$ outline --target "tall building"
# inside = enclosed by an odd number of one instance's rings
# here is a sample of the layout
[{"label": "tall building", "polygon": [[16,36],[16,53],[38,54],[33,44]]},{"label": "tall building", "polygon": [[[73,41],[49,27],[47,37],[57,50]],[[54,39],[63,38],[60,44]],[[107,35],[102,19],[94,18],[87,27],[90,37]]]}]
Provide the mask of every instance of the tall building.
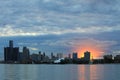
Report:
[{"label": "tall building", "polygon": [[84,60],[89,61],[90,61],[90,52],[86,51],[85,53],[84,51]]},{"label": "tall building", "polygon": [[74,53],[73,53],[72,57],[74,58],[72,59],[77,59],[78,58],[77,53],[78,52]]},{"label": "tall building", "polygon": [[43,54],[44,58],[46,55],[44,51]]},{"label": "tall building", "polygon": [[51,61],[57,60],[58,59],[57,56],[54,55],[52,51],[51,56]]},{"label": "tall building", "polygon": [[30,53],[28,48],[27,47],[23,47],[23,60],[25,61],[29,61],[30,57]]},{"label": "tall building", "polygon": [[41,61],[42,57],[41,51],[39,51],[38,57],[38,61]]},{"label": "tall building", "polygon": [[13,48],[13,41],[11,39],[9,42],[9,47]]},{"label": "tall building", "polygon": [[19,57],[19,48],[18,47],[14,47],[13,45],[13,41],[11,39],[9,42],[9,47],[5,47],[4,50],[4,61],[7,62],[13,62],[18,61]]},{"label": "tall building", "polygon": [[54,58],[54,54],[52,52],[51,54],[51,59],[53,59]]}]

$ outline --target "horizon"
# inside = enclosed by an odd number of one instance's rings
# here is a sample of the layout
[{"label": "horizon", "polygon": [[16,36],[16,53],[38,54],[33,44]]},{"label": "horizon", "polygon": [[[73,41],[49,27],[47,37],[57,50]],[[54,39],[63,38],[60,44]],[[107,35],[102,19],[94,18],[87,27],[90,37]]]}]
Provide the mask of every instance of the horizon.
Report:
[{"label": "horizon", "polygon": [[28,0],[30,1],[25,0],[15,1],[9,0],[3,1],[5,0],[1,0],[0,3],[0,14],[1,12],[0,18],[1,22],[0,23],[0,58],[3,58],[4,52],[3,53],[3,48],[8,45],[8,40],[13,40],[15,45],[15,46],[19,46],[21,51],[23,46],[27,46],[30,50],[31,53],[35,52],[36,53],[39,51],[46,52],[46,54],[50,54],[51,52],[56,53],[61,53],[68,54],[72,52],[78,52],[80,57],[84,55],[79,53],[82,53],[86,51],[86,50],[91,52],[95,57],[99,57],[108,54],[116,55],[120,54],[120,38],[118,34],[120,34],[120,5],[120,1],[118,0],[78,0],[68,0],[67,3],[63,0],[55,1],[57,0]]},{"label": "horizon", "polygon": [[[84,58],[84,53],[87,52],[90,52],[90,57],[91,61],[93,59],[104,59],[102,58],[106,55],[96,56],[96,54],[92,53],[92,51],[87,50],[85,51],[85,48],[83,51],[85,52],[82,53],[74,52],[68,53],[66,54],[58,52],[59,53],[48,52],[50,53],[45,56],[48,56],[50,58],[51,57],[51,53],[53,53],[54,56],[58,56],[56,55],[60,53],[60,55],[61,53],[63,57],[61,58],[65,58],[69,57],[69,54],[71,55],[71,58],[73,58],[73,54],[76,53],[77,53],[77,58],[81,59]],[[14,46],[14,41],[12,40],[9,40],[8,44],[9,46],[3,47],[6,48],[10,47],[10,46],[10,41],[12,41],[13,44],[12,45],[13,48],[18,48],[19,50],[19,54],[22,53],[23,53],[23,48],[25,47],[29,49],[27,50],[31,50],[29,48],[29,46],[24,46],[20,47],[18,46]],[[45,54],[47,53],[45,51],[41,52],[39,49],[37,52],[33,52],[33,53],[30,52],[30,55],[35,54],[39,54],[39,52],[42,54],[46,53]],[[112,56],[114,57],[118,55],[119,54]],[[108,55],[113,55],[111,54],[105,54]],[[80,52],[82,52],[81,49]],[[90,49],[90,48],[89,47],[89,49]],[[4,50],[5,49],[3,49],[3,50]],[[95,51],[93,51],[93,52],[94,52]],[[4,56],[5,56],[5,55],[4,54]]]}]

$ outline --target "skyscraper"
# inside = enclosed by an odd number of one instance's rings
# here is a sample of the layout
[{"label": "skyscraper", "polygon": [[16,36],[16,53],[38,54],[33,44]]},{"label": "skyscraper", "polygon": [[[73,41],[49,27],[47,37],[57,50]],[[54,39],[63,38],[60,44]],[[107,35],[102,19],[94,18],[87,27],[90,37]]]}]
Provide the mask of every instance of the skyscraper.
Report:
[{"label": "skyscraper", "polygon": [[30,57],[30,53],[28,48],[27,47],[23,47],[23,60],[25,61],[29,61]]},{"label": "skyscraper", "polygon": [[53,59],[54,58],[54,54],[52,52],[51,54],[51,59]]},{"label": "skyscraper", "polygon": [[77,59],[78,58],[77,53],[78,52],[74,53],[73,53],[72,57],[74,58],[72,59]]},{"label": "skyscraper", "polygon": [[11,39],[9,42],[9,47],[13,48],[13,41]]},{"label": "skyscraper", "polygon": [[89,61],[90,61],[90,52],[86,51],[85,53],[84,51],[84,60]]},{"label": "skyscraper", "polygon": [[41,51],[39,51],[38,57],[38,61],[41,61],[42,57]]},{"label": "skyscraper", "polygon": [[4,61],[7,62],[11,62],[18,61],[19,53],[19,48],[18,47],[14,47],[13,45],[13,41],[11,39],[9,42],[9,47],[5,47],[4,50]]}]

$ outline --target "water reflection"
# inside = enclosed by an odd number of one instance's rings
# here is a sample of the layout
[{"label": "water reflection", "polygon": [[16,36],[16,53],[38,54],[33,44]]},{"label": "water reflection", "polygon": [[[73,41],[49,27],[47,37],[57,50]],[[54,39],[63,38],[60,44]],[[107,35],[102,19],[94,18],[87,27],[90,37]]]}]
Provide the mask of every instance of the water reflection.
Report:
[{"label": "water reflection", "polygon": [[[30,68],[30,65],[17,65],[5,64],[4,67],[4,74],[3,79],[6,80],[35,80],[37,75],[36,74],[37,70],[35,70],[39,68],[32,68],[32,65]],[[33,74],[34,74],[34,75],[33,76]]]},{"label": "water reflection", "polygon": [[78,68],[79,80],[98,80],[102,79],[103,76],[100,76],[104,74],[103,73],[104,68],[103,67],[99,65],[100,66],[92,65],[82,65],[78,66]]},{"label": "water reflection", "polygon": [[12,64],[14,65],[8,64],[1,64],[0,67],[0,80],[116,80],[120,79],[120,75],[119,77],[120,71],[120,65],[110,64],[112,65],[16,65]]},{"label": "water reflection", "polygon": [[[17,73],[19,72],[19,68],[15,67],[12,65],[4,65],[4,79],[7,80],[13,80],[18,79],[19,80],[17,76],[19,75]],[[17,68],[17,72],[16,70]]]}]

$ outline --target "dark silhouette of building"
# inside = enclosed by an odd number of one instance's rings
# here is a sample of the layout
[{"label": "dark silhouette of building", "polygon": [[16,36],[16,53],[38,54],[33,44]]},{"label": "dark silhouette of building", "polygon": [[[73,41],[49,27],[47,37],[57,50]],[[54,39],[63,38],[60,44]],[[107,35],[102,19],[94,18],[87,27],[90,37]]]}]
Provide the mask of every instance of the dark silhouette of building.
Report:
[{"label": "dark silhouette of building", "polygon": [[44,51],[43,54],[44,58],[46,55]]},{"label": "dark silhouette of building", "polygon": [[114,58],[114,62],[116,63],[120,63],[120,55],[116,55]]},{"label": "dark silhouette of building", "polygon": [[111,55],[104,55],[103,57],[104,59],[104,63],[113,63],[113,58],[112,60],[113,56]]},{"label": "dark silhouette of building", "polygon": [[30,54],[30,58],[31,58],[34,63],[35,61],[35,63],[39,61],[38,58],[39,55],[34,53],[31,55]]},{"label": "dark silhouette of building", "polygon": [[19,55],[19,48],[17,47],[13,47],[13,41],[11,39],[9,42],[9,47],[5,47],[4,50],[4,61],[7,62],[13,62],[18,61],[19,57],[18,59]]},{"label": "dark silhouette of building", "polygon": [[78,58],[77,53],[78,52],[74,53],[73,53],[72,57],[74,58],[72,59],[77,59]]},{"label": "dark silhouette of building", "polygon": [[27,47],[23,47],[23,58],[26,62],[27,61],[30,59],[30,53],[28,48]]},{"label": "dark silhouette of building", "polygon": [[58,59],[58,57],[53,54],[53,51],[51,54],[51,62],[54,63],[54,61]]},{"label": "dark silhouette of building", "polygon": [[20,57],[19,55],[20,61],[19,59],[20,63],[29,63],[30,61],[30,53],[28,48],[27,47],[23,47],[23,52],[19,53]]},{"label": "dark silhouette of building", "polygon": [[38,56],[38,61],[41,61],[42,55],[40,50]]},{"label": "dark silhouette of building", "polygon": [[90,52],[88,51],[87,50],[84,54],[84,60],[86,61],[90,61]]}]

